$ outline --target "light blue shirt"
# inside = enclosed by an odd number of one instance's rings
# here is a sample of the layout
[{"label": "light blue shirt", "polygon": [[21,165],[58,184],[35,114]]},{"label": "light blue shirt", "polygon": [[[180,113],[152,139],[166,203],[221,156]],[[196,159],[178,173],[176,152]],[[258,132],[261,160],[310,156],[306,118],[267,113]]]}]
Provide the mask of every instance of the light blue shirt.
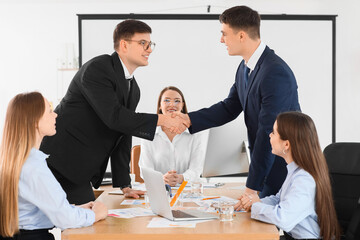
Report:
[{"label": "light blue shirt", "polygon": [[307,238],[320,238],[320,231],[315,210],[315,204],[316,184],[312,176],[307,172],[298,166],[295,162],[292,162],[287,165],[288,173],[282,187],[277,194],[261,199],[261,202],[257,202],[252,205],[251,213],[251,217],[258,220],[274,224],[288,233],[294,238],[298,239]]},{"label": "light blue shirt", "polygon": [[46,161],[47,155],[34,148],[31,150],[28,158],[23,165],[19,181],[19,193],[18,197],[19,219],[19,228],[29,230],[51,228],[55,226],[61,229],[83,227],[92,225],[95,220],[95,215],[93,211],[70,205],[66,198],[66,194],[48,167]]}]

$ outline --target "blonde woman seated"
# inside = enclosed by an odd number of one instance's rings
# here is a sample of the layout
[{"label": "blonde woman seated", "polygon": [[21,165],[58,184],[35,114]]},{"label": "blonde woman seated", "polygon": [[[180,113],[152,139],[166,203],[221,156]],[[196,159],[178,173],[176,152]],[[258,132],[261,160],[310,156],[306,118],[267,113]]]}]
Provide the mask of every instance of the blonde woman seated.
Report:
[{"label": "blonde woman seated", "polygon": [[[202,141],[202,135],[197,134],[191,135],[187,129],[183,133],[179,134],[173,133],[168,129],[158,126],[156,130],[154,141],[142,140],[141,145],[141,151],[139,163],[140,168],[145,167],[150,168],[163,173],[164,182],[174,187],[177,183],[182,183],[184,180],[189,181],[197,181],[202,173],[205,155],[206,146],[206,142]],[[163,89],[158,97],[157,114],[171,115],[172,113],[181,112],[187,114],[187,109],[185,100],[182,92],[176,87],[171,86]]]},{"label": "blonde woman seated", "polygon": [[315,125],[310,117],[302,113],[296,112],[287,112],[279,114],[274,124],[272,133],[270,133],[270,141],[273,154],[283,157],[287,164],[288,173],[286,179],[278,193],[274,195],[260,199],[257,194],[245,195],[241,197],[239,203],[234,207],[238,210],[242,208],[248,209],[251,208],[251,217],[258,220],[274,224],[284,231],[285,239],[312,239],[335,240],[339,239],[339,227],[332,196],[332,192],[326,160],[321,150]]},{"label": "blonde woman seated", "polygon": [[38,92],[17,94],[11,101],[8,106],[0,151],[0,239],[14,239],[25,240],[36,239],[47,240],[55,237],[47,231],[55,226],[62,229],[84,227],[89,226],[107,216],[107,208],[101,202],[92,202],[79,206],[70,205],[63,190],[48,167],[46,161],[47,156],[38,149],[44,136],[53,136],[56,132],[56,120],[57,114],[53,112],[48,101]]}]

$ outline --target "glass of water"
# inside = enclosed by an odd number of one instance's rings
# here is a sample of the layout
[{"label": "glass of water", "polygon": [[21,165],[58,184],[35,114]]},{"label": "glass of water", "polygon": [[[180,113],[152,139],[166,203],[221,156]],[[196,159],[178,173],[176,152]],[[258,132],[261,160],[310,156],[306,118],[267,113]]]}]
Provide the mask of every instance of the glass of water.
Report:
[{"label": "glass of water", "polygon": [[150,204],[148,195],[145,191],[144,198],[144,207],[148,209],[150,208]]},{"label": "glass of water", "polygon": [[233,220],[234,208],[234,204],[235,203],[226,201],[222,201],[220,202],[219,203],[219,209],[220,217],[220,221],[231,221]]},{"label": "glass of water", "polygon": [[203,185],[200,179],[196,180],[191,182],[191,193],[192,197],[202,197],[203,195]]}]

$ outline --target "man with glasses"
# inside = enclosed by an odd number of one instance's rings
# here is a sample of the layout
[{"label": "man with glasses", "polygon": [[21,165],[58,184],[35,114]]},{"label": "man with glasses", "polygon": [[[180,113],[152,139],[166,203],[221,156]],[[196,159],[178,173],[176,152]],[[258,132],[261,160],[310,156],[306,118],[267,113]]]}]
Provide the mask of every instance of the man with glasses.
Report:
[{"label": "man with glasses", "polygon": [[152,140],[154,136],[157,125],[173,129],[179,133],[186,129],[181,118],[176,119],[160,114],[135,113],[135,110],[140,98],[140,91],[133,74],[138,67],[148,65],[148,59],[156,44],[150,41],[151,28],[145,23],[135,20],[125,20],[117,25],[113,34],[115,52],[111,55],[103,55],[93,58],[82,66],[71,82],[66,94],[54,111],[58,114],[57,123],[57,135],[50,137],[45,137],[41,145],[41,150],[50,155],[47,161],[51,170],[67,194],[69,202],[75,204],[82,204],[95,199],[92,187],[98,188],[102,181],[110,157],[111,163],[113,186],[121,188],[126,197],[138,198],[144,192],[131,189],[129,173],[129,165],[132,136]]}]

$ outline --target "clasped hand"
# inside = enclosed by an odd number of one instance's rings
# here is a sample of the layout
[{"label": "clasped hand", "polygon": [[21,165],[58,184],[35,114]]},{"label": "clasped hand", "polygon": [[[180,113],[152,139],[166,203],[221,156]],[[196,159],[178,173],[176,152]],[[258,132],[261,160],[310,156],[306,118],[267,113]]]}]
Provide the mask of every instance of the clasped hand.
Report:
[{"label": "clasped hand", "polygon": [[183,176],[184,175],[179,174],[174,170],[170,170],[172,171],[169,171],[165,174],[163,176],[164,182],[169,185],[173,187],[178,183],[182,183],[184,179]]},{"label": "clasped hand", "polygon": [[174,113],[170,116],[165,116],[164,114],[164,123],[161,125],[166,128],[167,128],[173,133],[179,134],[183,132],[189,127],[190,127],[191,123],[189,116],[186,114],[178,113]]},{"label": "clasped hand", "polygon": [[257,193],[245,193],[239,197],[239,202],[235,204],[234,209],[237,211],[241,210],[250,211],[253,203],[258,202],[260,201],[259,197]]}]

